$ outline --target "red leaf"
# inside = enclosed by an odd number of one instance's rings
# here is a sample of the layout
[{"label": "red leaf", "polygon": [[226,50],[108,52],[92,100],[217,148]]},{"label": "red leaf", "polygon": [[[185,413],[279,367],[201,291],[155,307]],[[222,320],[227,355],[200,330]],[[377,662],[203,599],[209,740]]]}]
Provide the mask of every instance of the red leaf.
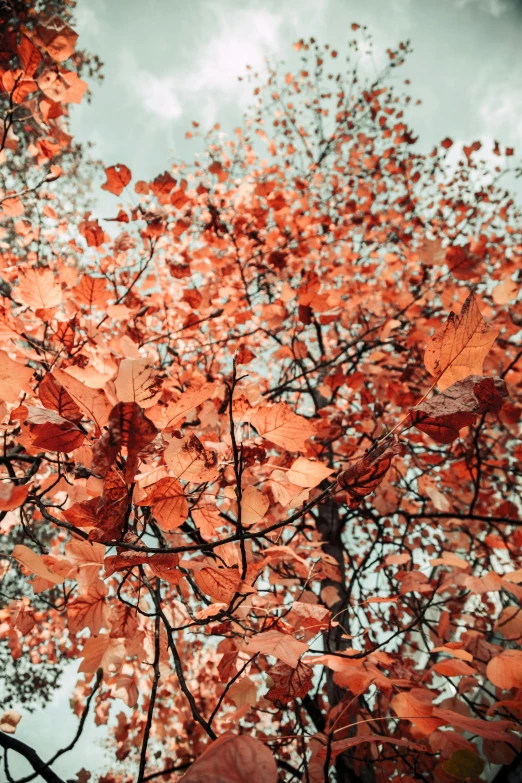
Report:
[{"label": "red leaf", "polygon": [[348,494],[350,508],[355,508],[362,502],[363,498],[372,493],[381,482],[389,469],[394,456],[402,453],[402,446],[395,437],[390,446],[386,441],[378,448],[346,470],[339,474],[338,483]]},{"label": "red leaf", "polygon": [[269,748],[261,742],[246,734],[239,736],[231,734],[224,734],[212,743],[183,776],[183,783],[202,783],[225,780],[224,775],[226,769],[226,783],[278,783],[276,762]]},{"label": "red leaf", "polygon": [[108,181],[100,187],[110,192],[117,196],[119,196],[132,179],[131,171],[124,164],[116,164],[116,165],[106,168],[105,173]]},{"label": "red leaf", "polygon": [[473,424],[481,413],[490,412],[497,413],[501,408],[504,400],[508,395],[505,382],[500,378],[490,378],[471,375],[465,379],[455,383],[439,394],[410,409],[410,414],[412,425],[429,435],[438,442],[443,444],[450,443],[457,438],[461,428]]},{"label": "red leaf", "polygon": [[311,690],[313,683],[313,668],[307,665],[299,662],[296,668],[289,666],[285,663],[278,661],[275,666],[270,669],[269,675],[273,683],[266,695],[267,700],[284,706],[288,704],[293,700],[297,698],[302,698]]},{"label": "red leaf", "polygon": [[132,483],[137,469],[139,454],[153,440],[157,433],[155,426],[144,414],[139,405],[133,402],[117,403],[112,410],[107,423],[107,430],[94,446],[93,453],[93,472],[105,477],[123,447],[127,447],[127,460],[125,474],[125,478],[128,484]]}]

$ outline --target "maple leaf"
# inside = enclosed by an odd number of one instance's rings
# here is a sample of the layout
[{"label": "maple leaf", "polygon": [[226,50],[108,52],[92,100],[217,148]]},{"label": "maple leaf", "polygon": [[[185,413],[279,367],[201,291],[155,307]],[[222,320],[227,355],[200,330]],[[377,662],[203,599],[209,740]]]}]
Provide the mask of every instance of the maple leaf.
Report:
[{"label": "maple leaf", "polygon": [[79,282],[72,290],[75,300],[80,304],[90,307],[94,306],[103,307],[106,303],[108,294],[107,289],[107,284],[105,278],[96,278],[84,273]]},{"label": "maple leaf", "polygon": [[10,511],[23,505],[27,497],[29,490],[29,486],[17,485],[10,481],[5,481],[0,483],[0,511]]},{"label": "maple leaf", "polygon": [[0,399],[7,402],[13,403],[17,401],[20,393],[25,385],[29,382],[33,375],[33,370],[11,359],[5,351],[0,350]]},{"label": "maple leaf", "polygon": [[203,385],[200,389],[189,389],[182,393],[175,401],[171,401],[165,406],[156,406],[150,410],[149,416],[159,428],[160,427],[163,431],[178,426],[187,413],[209,399],[215,394],[218,385],[216,382]]},{"label": "maple leaf", "polygon": [[266,695],[268,700],[279,705],[286,706],[293,700],[297,698],[303,698],[311,689],[313,685],[313,668],[301,662],[294,668],[278,660],[275,666],[271,668],[269,674],[272,684]]},{"label": "maple leaf", "polygon": [[514,688],[518,689],[522,687],[522,651],[513,649],[508,649],[493,657],[488,663],[486,669],[486,674],[491,683],[497,687],[508,690]]},{"label": "maple leaf", "polygon": [[108,626],[109,608],[106,598],[108,590],[102,581],[99,579],[88,584],[88,589],[79,596],[73,600],[68,602],[67,609],[68,624],[70,632],[76,633],[86,627],[89,628],[92,634],[98,634],[103,628]]},{"label": "maple leaf", "polygon": [[215,452],[205,449],[202,443],[195,435],[191,434],[181,439],[174,438],[164,453],[164,458],[167,465],[176,478],[186,481],[197,482],[214,481],[217,476],[217,456]]},{"label": "maple leaf", "polygon": [[124,164],[117,164],[107,168],[105,170],[107,181],[101,188],[110,192],[117,196],[120,196],[127,184],[128,185],[132,178],[130,170]]},{"label": "maple leaf", "polygon": [[42,557],[26,546],[18,543],[13,549],[12,556],[30,571],[48,582],[52,584],[62,584],[64,581],[64,577],[50,570]]},{"label": "maple leaf", "polygon": [[13,710],[6,710],[0,717],[0,730],[8,734],[14,734],[17,726],[22,717],[17,711]]},{"label": "maple leaf", "polygon": [[463,305],[459,316],[451,312],[444,326],[429,339],[424,356],[424,363],[429,373],[437,378],[437,384],[441,391],[470,375],[482,375],[482,371],[484,360],[499,333],[491,328],[483,319],[473,293],[470,294]]},{"label": "maple leaf", "polygon": [[56,307],[62,302],[62,289],[57,283],[51,269],[29,269],[19,276],[19,284],[16,289],[16,298],[35,309],[48,309]]},{"label": "maple leaf", "polygon": [[121,362],[115,384],[117,396],[120,402],[134,402],[146,409],[153,406],[162,394],[161,387],[155,377],[153,367],[149,359],[125,359]]},{"label": "maple leaf", "polygon": [[53,410],[28,405],[26,419],[21,423],[28,428],[33,437],[32,446],[43,451],[53,451],[69,453],[80,447],[85,439],[85,433],[80,430],[76,424],[68,419],[64,418]]},{"label": "maple leaf", "polygon": [[240,571],[236,568],[217,568],[205,567],[195,572],[195,580],[199,588],[215,602],[229,604],[239,589],[241,578]]},{"label": "maple leaf", "polygon": [[279,403],[270,407],[261,407],[251,418],[251,422],[261,436],[268,439],[280,447],[290,451],[307,451],[306,441],[316,433],[316,428],[314,424],[303,417],[292,412],[286,403]]},{"label": "maple leaf", "polygon": [[247,527],[258,523],[262,520],[269,506],[269,498],[259,490],[252,486],[248,486],[242,491],[241,504],[241,523]]},{"label": "maple leaf", "polygon": [[123,447],[127,447],[127,459],[125,473],[125,479],[128,484],[132,484],[137,469],[140,452],[151,443],[157,433],[155,426],[144,414],[140,406],[133,402],[120,402],[112,409],[107,422],[107,430],[104,434],[96,443],[93,449],[93,471],[97,474],[105,477]]},{"label": "maple leaf", "polygon": [[161,479],[152,486],[148,488],[146,497],[139,502],[139,506],[151,506],[154,516],[162,529],[167,531],[176,529],[186,521],[188,514],[188,504],[184,494],[183,488],[176,478],[166,477]]},{"label": "maple leaf", "polygon": [[82,420],[83,414],[70,395],[65,389],[51,373],[47,373],[40,382],[38,392],[39,397],[44,407],[55,411],[62,417],[72,422],[76,423]]},{"label": "maple leaf", "polygon": [[105,393],[99,389],[92,389],[81,382],[65,371],[56,369],[52,374],[54,378],[68,393],[74,402],[87,418],[95,422],[100,430],[107,423],[110,413],[112,407]]},{"label": "maple leaf", "polygon": [[458,437],[460,429],[474,423],[479,415],[487,412],[498,413],[502,407],[504,399],[509,396],[503,378],[483,377],[471,375],[447,388],[441,393],[410,409],[410,414],[412,425],[429,435],[438,442],[445,444],[450,443]]},{"label": "maple leaf", "polygon": [[106,673],[111,672],[112,674],[120,671],[125,653],[125,646],[121,639],[115,639],[106,634],[102,634],[97,636],[92,636],[87,639],[80,655],[83,659],[78,671],[81,672],[94,674],[101,668]]},{"label": "maple leaf", "polygon": [[338,483],[348,494],[350,508],[356,508],[367,495],[371,494],[382,481],[390,468],[393,457],[402,453],[402,446],[395,437],[390,443],[385,441],[372,452],[349,468],[341,472],[338,477]]},{"label": "maple leaf", "polygon": [[114,468],[109,471],[104,481],[102,495],[97,499],[94,514],[95,528],[89,533],[89,540],[102,543],[119,538],[128,515],[130,500],[127,486],[120,472]]},{"label": "maple leaf", "polygon": [[261,653],[274,656],[295,670],[299,664],[299,658],[307,651],[309,646],[307,643],[299,641],[294,637],[276,630],[269,630],[258,634],[250,639],[245,649],[250,654],[257,653]]},{"label": "maple leaf", "polygon": [[238,737],[230,732],[216,739],[195,762],[183,777],[185,783],[199,783],[224,780],[222,771],[226,770],[226,783],[243,783],[247,780],[251,783],[277,783],[278,778],[276,762],[269,748],[261,742],[246,734]]},{"label": "maple leaf", "polygon": [[307,488],[316,486],[333,473],[333,471],[322,464],[305,458],[299,458],[293,462],[292,466],[287,475],[288,479],[291,483],[301,487]]}]

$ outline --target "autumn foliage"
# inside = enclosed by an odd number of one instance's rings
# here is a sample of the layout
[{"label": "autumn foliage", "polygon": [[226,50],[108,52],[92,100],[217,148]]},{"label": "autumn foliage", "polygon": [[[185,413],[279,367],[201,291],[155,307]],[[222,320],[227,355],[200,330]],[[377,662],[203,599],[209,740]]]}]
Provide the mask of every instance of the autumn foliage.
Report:
[{"label": "autumn foliage", "polygon": [[[79,670],[71,702],[75,715],[107,725],[109,761],[100,783],[149,779],[265,783],[280,781],[450,781],[491,778],[497,765],[514,765],[522,750],[522,698],[521,315],[522,223],[513,198],[496,181],[508,168],[513,151],[495,147],[499,167],[484,164],[476,142],[454,158],[451,139],[422,155],[403,114],[410,99],[392,89],[408,46],[388,52],[388,64],[375,79],[354,69],[359,44],[357,24],[346,57],[310,41],[297,43],[299,63],[286,75],[272,70],[255,88],[256,105],[230,139],[214,128],[197,163],[176,165],[149,182],[135,180],[123,162],[109,165],[103,188],[114,195],[114,218],[106,223],[68,203],[84,158],[67,133],[68,106],[80,100],[86,86],[77,73],[92,59],[76,53],[77,37],[66,16],[40,14],[36,7],[5,22],[0,54],[3,120],[1,213],[0,408],[3,436],[0,460],[0,571],[3,576],[0,633],[5,665],[34,669],[48,698],[57,682],[44,679],[70,662]],[[14,751],[23,754],[45,780],[57,782],[52,748],[44,760],[35,755],[16,708],[30,699],[14,676],[0,731],[7,766]],[[56,752],[75,737],[73,721],[56,735]]]}]

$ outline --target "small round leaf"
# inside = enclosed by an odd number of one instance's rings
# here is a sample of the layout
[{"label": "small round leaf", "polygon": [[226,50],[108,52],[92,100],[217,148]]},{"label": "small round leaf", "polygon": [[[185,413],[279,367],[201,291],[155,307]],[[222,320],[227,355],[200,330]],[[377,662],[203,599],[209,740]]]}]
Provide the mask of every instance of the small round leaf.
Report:
[{"label": "small round leaf", "polygon": [[449,759],[444,762],[442,766],[445,772],[454,777],[460,780],[467,780],[478,777],[483,771],[485,766],[485,762],[473,752],[465,749],[461,749],[454,752]]}]

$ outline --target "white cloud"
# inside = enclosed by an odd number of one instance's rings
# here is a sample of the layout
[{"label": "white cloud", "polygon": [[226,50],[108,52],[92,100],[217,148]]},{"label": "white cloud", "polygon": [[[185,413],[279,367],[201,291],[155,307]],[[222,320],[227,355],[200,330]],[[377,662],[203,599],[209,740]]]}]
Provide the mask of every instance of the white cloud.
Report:
[{"label": "white cloud", "polygon": [[103,6],[96,0],[91,0],[91,4],[88,6],[84,4],[79,5],[74,11],[75,23],[75,29],[81,37],[82,46],[86,41],[91,45],[101,33],[103,25],[102,21],[103,15]]},{"label": "white cloud", "polygon": [[238,9],[234,4],[207,4],[202,7],[201,17],[207,20],[203,34],[187,53],[187,66],[179,66],[169,72],[160,75],[140,66],[134,54],[127,51],[123,58],[126,85],[134,94],[148,114],[166,125],[176,120],[184,114],[210,124],[214,122],[224,104],[234,104],[244,108],[251,100],[252,89],[248,82],[238,80],[238,76],[245,76],[248,66],[254,71],[263,69],[266,58],[272,59],[288,50],[288,42],[307,34],[317,33],[322,21],[328,0],[288,0],[282,10],[276,10],[280,5],[274,2],[272,8],[255,6]]},{"label": "white cloud", "polygon": [[510,0],[457,0],[457,8],[464,8],[472,4],[479,5],[480,9],[484,10],[496,18],[501,15],[511,8],[512,8],[513,4]]},{"label": "white cloud", "polygon": [[519,79],[516,84],[507,82],[489,85],[479,104],[479,116],[484,132],[505,142],[509,141],[520,144],[522,140],[522,90],[519,85]]},{"label": "white cloud", "polygon": [[157,76],[147,71],[139,70],[133,80],[133,86],[137,96],[148,115],[153,114],[166,121],[176,120],[182,115],[183,109],[178,95],[179,91],[176,78],[171,76]]}]

